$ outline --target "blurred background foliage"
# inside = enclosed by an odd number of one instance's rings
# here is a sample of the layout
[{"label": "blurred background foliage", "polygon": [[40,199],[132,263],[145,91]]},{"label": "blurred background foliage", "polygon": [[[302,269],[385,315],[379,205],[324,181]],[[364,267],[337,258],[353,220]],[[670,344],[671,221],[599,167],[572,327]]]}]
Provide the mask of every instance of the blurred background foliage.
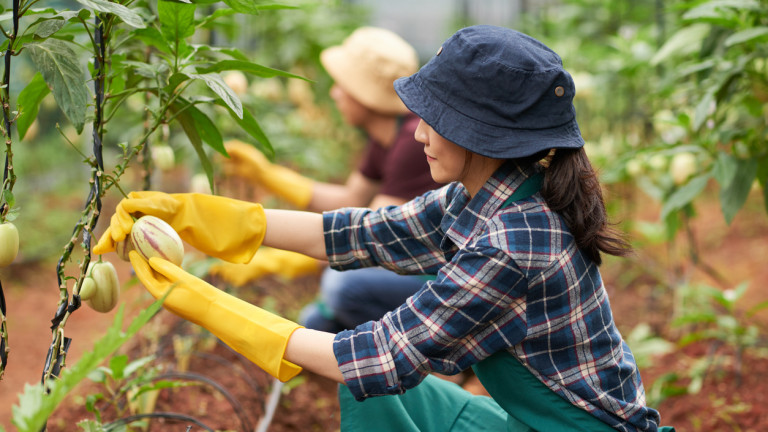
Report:
[{"label": "blurred background foliage", "polygon": [[[631,0],[461,1],[387,2],[340,0],[295,1],[297,9],[265,11],[255,15],[217,13],[218,1],[196,1],[199,16],[217,16],[195,34],[192,42],[222,49],[235,48],[255,63],[306,77],[309,81],[282,77],[264,78],[235,71],[222,72],[222,77],[267,134],[272,146],[262,146],[270,158],[320,180],[343,181],[365,141],[361,133],[343,124],[328,95],[331,80],[319,64],[319,51],[338,43],[360,25],[382,25],[415,40],[428,31],[432,42],[417,45],[424,64],[443,39],[464,25],[490,22],[527,32],[558,51],[577,85],[576,111],[588,152],[605,185],[610,212],[631,235],[639,252],[630,264],[616,264],[622,287],[630,287],[639,277],[652,280],[656,296],[675,296],[674,327],[695,340],[713,339],[738,351],[765,345],[764,330],[753,320],[762,303],[744,313],[733,305],[746,292],[744,281],[724,277],[708,265],[693,235],[692,224],[699,216],[696,204],[717,202],[724,222],[730,225],[745,208],[764,217],[768,207],[768,130],[768,0],[676,0],[639,2]],[[87,155],[91,136],[87,126],[79,135],[49,95],[40,105],[37,119],[14,148],[18,181],[14,192],[22,215],[15,221],[22,235],[21,262],[33,264],[53,260],[68,239],[88,189],[89,169],[73,146]],[[174,125],[160,137],[174,151],[171,163],[153,160],[152,186],[171,192],[191,190],[202,167],[185,134]],[[143,101],[128,99],[126,114],[112,119],[105,144],[105,160],[111,166],[121,153],[118,144],[141,134]],[[627,337],[643,361],[672,347],[644,325]],[[12,101],[34,76],[34,65],[23,55],[14,60]],[[255,142],[227,115],[209,111],[223,138]],[[683,260],[707,273],[718,287],[691,282]],[[125,178],[124,190],[141,188],[141,173]],[[45,5],[60,9],[80,7],[70,0]],[[653,404],[670,394],[653,387]],[[657,252],[683,249],[678,255]],[[0,21],[8,20],[7,4]],[[607,260],[608,272],[616,261]],[[382,10],[391,9],[384,20]]]}]

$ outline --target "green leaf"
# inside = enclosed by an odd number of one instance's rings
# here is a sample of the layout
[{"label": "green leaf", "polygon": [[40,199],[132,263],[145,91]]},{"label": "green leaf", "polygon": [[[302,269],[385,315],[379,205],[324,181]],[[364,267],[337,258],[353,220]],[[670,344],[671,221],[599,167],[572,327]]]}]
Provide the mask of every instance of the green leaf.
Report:
[{"label": "green leaf", "polygon": [[202,139],[196,126],[194,117],[189,112],[190,108],[195,108],[188,102],[183,100],[179,100],[171,106],[171,110],[174,111],[177,120],[184,130],[200,160],[201,166],[209,180],[209,184],[214,184],[213,173],[213,167],[203,147]]},{"label": "green leaf", "polygon": [[168,69],[168,65],[164,63],[147,63],[127,60],[122,62],[123,65],[129,66],[134,69],[137,74],[144,77],[152,79],[156,79],[159,77],[164,76]]},{"label": "green leaf", "polygon": [[757,167],[757,162],[753,159],[740,159],[737,163],[737,169],[734,177],[728,186],[721,189],[720,198],[722,211],[727,223],[730,224],[737,213],[745,203],[756,175]]},{"label": "green leaf", "polygon": [[219,74],[215,73],[208,73],[204,74],[189,74],[190,78],[201,80],[215,93],[225,102],[227,106],[237,114],[239,118],[243,118],[243,107],[241,101],[237,95],[223,80]]},{"label": "green leaf", "polygon": [[724,42],[725,46],[729,47],[738,44],[748,42],[765,37],[768,33],[768,27],[763,26],[759,27],[756,27],[737,32],[729,36]]},{"label": "green leaf", "polygon": [[698,23],[683,28],[679,30],[668,39],[650,61],[651,65],[655,66],[668,59],[674,56],[683,56],[697,52],[701,49],[702,42],[710,33],[711,28],[709,24]]},{"label": "green leaf", "polygon": [[698,131],[704,124],[709,117],[712,106],[715,101],[715,97],[713,93],[707,92],[698,103],[695,110],[693,128],[694,131]]},{"label": "green leaf", "polygon": [[221,101],[217,99],[216,103],[227,108],[231,118],[237,122],[239,126],[259,143],[263,153],[267,154],[269,156],[274,155],[274,150],[270,141],[262,129],[257,121],[248,110],[244,110],[242,118],[238,117],[234,111],[233,111]]},{"label": "green leaf", "polygon": [[195,106],[191,105],[186,110],[194,121],[195,126],[202,140],[219,153],[225,156],[227,155],[226,151],[223,145],[223,139],[215,123],[203,112]]},{"label": "green leaf", "polygon": [[145,28],[146,25],[140,15],[127,7],[115,2],[111,2],[106,0],[75,0],[84,6],[99,12],[111,14],[119,18],[128,25],[135,28]]},{"label": "green leaf", "polygon": [[311,82],[313,80],[281,70],[271,68],[247,61],[237,60],[223,60],[209,66],[197,70],[202,73],[220,72],[230,70],[237,70],[261,77],[268,78],[278,76],[290,78],[296,78]]},{"label": "green leaf", "polygon": [[15,199],[14,195],[12,191],[8,189],[4,189],[6,190],[3,190],[3,200],[7,203],[9,207],[14,207],[15,205]]},{"label": "green leaf", "polygon": [[41,43],[27,45],[33,61],[48,85],[52,90],[57,103],[67,117],[75,126],[78,132],[82,134],[90,94],[86,85],[87,79],[80,66],[76,53],[62,41],[55,39],[49,39]]},{"label": "green leaf", "polygon": [[109,364],[109,369],[111,370],[111,374],[113,378],[119,380],[125,378],[125,369],[128,363],[128,357],[123,354],[122,355],[118,355],[111,358]]},{"label": "green leaf", "polygon": [[168,42],[160,31],[153,27],[148,27],[144,29],[139,29],[132,32],[132,35],[147,45],[153,47],[166,54],[171,54],[172,50]]},{"label": "green leaf", "polygon": [[177,43],[193,35],[195,30],[194,18],[196,7],[194,4],[186,4],[161,0],[158,3],[158,17],[161,27],[161,31],[166,40],[173,43]]},{"label": "green leaf", "polygon": [[232,9],[218,8],[213,13],[202,18],[200,22],[198,22],[197,26],[198,28],[207,26],[210,23],[216,22],[219,18],[227,16],[236,15],[238,12]]},{"label": "green leaf", "polygon": [[231,8],[240,13],[256,15],[263,11],[268,10],[291,9],[300,9],[296,6],[282,5],[278,4],[262,5],[258,5],[252,0],[222,0]]},{"label": "green leaf", "polygon": [[68,23],[69,20],[78,16],[78,12],[74,11],[64,11],[51,17],[44,18],[40,18],[30,25],[31,26],[38,25],[34,33],[37,38],[44,39],[54,34]]},{"label": "green leaf", "polygon": [[47,395],[41,383],[33,385],[27,384],[24,391],[19,397],[19,404],[12,407],[12,422],[17,428],[18,432],[39,432],[43,427],[50,416],[68,393],[72,390],[93,370],[136,334],[161,308],[164,297],[154,302],[147,308],[142,310],[130,324],[126,330],[122,330],[124,309],[122,305],[115,315],[113,323],[102,338],[94,344],[93,349],[89,351],[85,351],[79,361],[72,366],[63,369],[58,379],[48,381],[49,391]]},{"label": "green leaf", "polygon": [[736,158],[729,154],[724,152],[720,152],[714,164],[713,171],[715,178],[722,188],[727,188],[735,177],[738,166],[738,162]]},{"label": "green leaf", "polygon": [[682,208],[689,203],[703,191],[711,177],[710,173],[707,173],[693,178],[684,185],[669,196],[664,202],[662,208],[662,218],[665,218],[672,212]]},{"label": "green leaf", "polygon": [[19,136],[19,139],[23,139],[29,128],[36,118],[39,110],[39,107],[43,100],[51,91],[46,84],[44,78],[40,73],[36,73],[30,82],[19,94],[18,99],[18,103],[20,115],[16,123]]},{"label": "green leaf", "polygon": [[126,367],[124,372],[125,376],[130,376],[139,369],[152,362],[155,358],[157,357],[153,355],[149,355],[133,361],[129,363]]}]

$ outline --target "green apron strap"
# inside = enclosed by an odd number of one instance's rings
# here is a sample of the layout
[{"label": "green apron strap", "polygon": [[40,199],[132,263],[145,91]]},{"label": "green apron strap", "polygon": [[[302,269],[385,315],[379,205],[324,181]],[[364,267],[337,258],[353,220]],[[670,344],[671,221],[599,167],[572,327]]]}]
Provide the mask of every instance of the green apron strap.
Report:
[{"label": "green apron strap", "polygon": [[543,183],[544,176],[544,172],[538,172],[525,180],[507,200],[502,204],[501,208],[507,207],[514,202],[530,197],[540,190]]}]

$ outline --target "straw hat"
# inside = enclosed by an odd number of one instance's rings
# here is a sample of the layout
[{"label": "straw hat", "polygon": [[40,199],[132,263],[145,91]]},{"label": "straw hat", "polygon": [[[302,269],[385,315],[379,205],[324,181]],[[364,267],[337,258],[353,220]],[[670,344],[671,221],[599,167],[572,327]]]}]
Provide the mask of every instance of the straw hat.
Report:
[{"label": "straw hat", "polygon": [[398,35],[388,30],[371,27],[363,27],[356,30],[339,45],[327,48],[320,53],[320,61],[337,84],[363,105],[375,111],[387,114],[398,114],[407,112],[408,110],[395,92],[393,85],[395,79],[413,74],[418,70],[418,57],[414,48]]}]

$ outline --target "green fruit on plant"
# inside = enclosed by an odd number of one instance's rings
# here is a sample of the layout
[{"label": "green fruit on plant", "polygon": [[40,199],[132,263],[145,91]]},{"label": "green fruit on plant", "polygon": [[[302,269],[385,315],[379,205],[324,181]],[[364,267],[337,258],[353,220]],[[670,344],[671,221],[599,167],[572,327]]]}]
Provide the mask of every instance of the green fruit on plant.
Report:
[{"label": "green fruit on plant", "polygon": [[156,146],[152,146],[151,149],[152,160],[155,166],[159,169],[164,171],[169,170],[173,168],[175,164],[175,157],[173,149],[167,145],[158,145]]},{"label": "green fruit on plant", "polygon": [[90,277],[85,277],[82,283],[80,288],[79,295],[82,301],[86,301],[92,298],[96,293],[96,285],[94,279]]},{"label": "green fruit on plant", "polygon": [[184,254],[183,244],[179,236],[171,226],[161,219],[154,216],[147,215],[140,218],[134,223],[130,235],[134,250],[139,253],[142,257],[148,260],[152,257],[159,257],[180,266],[183,260]]},{"label": "green fruit on plant", "polygon": [[674,156],[670,165],[670,170],[673,180],[676,185],[680,185],[684,183],[697,171],[697,160],[695,154],[688,152],[682,152],[684,153],[679,153]]},{"label": "green fruit on plant", "polygon": [[207,175],[200,173],[202,174],[196,174],[191,178],[190,183],[190,190],[192,193],[211,194],[211,188]]},{"label": "green fruit on plant", "polygon": [[[93,309],[99,312],[104,313],[108,312],[116,306],[119,298],[119,281],[115,267],[109,262],[103,261],[101,262],[93,262],[89,264],[86,274],[86,278],[81,287],[81,298],[84,293],[88,298],[86,303]],[[92,288],[87,286],[93,283],[93,293],[89,292]]]},{"label": "green fruit on plant", "polygon": [[0,225],[0,267],[4,267],[10,265],[15,259],[18,253],[19,247],[19,235],[16,226],[10,222],[6,222],[1,224]]}]

